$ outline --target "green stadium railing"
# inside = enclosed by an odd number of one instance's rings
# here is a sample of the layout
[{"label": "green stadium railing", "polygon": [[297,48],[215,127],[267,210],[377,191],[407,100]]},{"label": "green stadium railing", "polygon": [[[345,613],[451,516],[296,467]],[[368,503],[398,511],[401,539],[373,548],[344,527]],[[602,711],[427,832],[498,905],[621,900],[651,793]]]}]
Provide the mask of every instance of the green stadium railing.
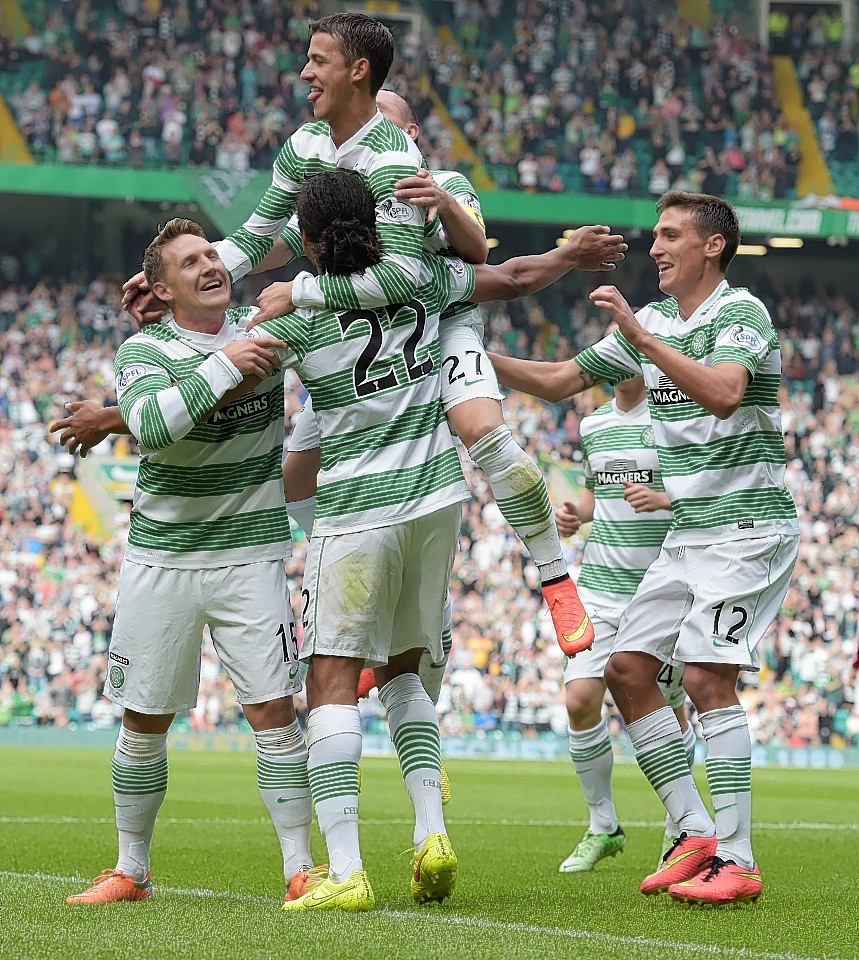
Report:
[{"label": "green stadium railing", "polygon": [[[268,171],[231,172],[213,169],[155,170],[53,164],[21,165],[0,163],[0,193],[112,199],[128,202],[167,202],[179,205],[196,203],[222,232],[231,232],[245,220],[271,180]],[[655,199],[566,193],[558,194],[531,194],[515,191],[486,191],[480,195],[486,222],[556,225],[569,228],[584,223],[605,223],[617,228],[650,230],[655,222]],[[774,235],[810,238],[844,237],[859,238],[859,201],[842,199],[833,206],[815,207],[801,201],[760,203],[743,200],[734,200],[743,233],[760,236]]]}]

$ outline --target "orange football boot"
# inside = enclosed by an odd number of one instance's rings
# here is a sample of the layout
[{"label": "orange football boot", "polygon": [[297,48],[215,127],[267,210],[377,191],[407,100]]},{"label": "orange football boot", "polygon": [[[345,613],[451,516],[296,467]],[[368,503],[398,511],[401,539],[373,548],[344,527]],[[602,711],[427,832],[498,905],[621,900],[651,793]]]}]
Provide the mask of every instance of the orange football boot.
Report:
[{"label": "orange football boot", "polygon": [[732,861],[713,856],[704,869],[691,879],[673,884],[668,888],[669,895],[676,901],[700,905],[716,905],[755,902],[762,893],[763,883],[760,871],[755,863],[750,870],[740,866]]},{"label": "orange football boot", "polygon": [[542,593],[548,605],[555,629],[558,644],[565,655],[573,657],[578,653],[592,646],[595,634],[592,623],[580,600],[576,585],[568,575],[562,579],[543,586]]},{"label": "orange football boot", "polygon": [[149,872],[141,883],[126,874],[116,869],[106,869],[99,874],[88,889],[79,894],[73,895],[66,898],[66,903],[72,905],[93,905],[124,901],[136,901],[149,899],[152,895],[151,875]]},{"label": "orange football boot", "polygon": [[690,879],[698,875],[710,860],[714,857],[718,842],[715,835],[709,837],[691,836],[684,832],[675,840],[664,856],[661,867],[643,880],[640,886],[640,893],[647,895],[658,894],[666,891],[670,886]]}]

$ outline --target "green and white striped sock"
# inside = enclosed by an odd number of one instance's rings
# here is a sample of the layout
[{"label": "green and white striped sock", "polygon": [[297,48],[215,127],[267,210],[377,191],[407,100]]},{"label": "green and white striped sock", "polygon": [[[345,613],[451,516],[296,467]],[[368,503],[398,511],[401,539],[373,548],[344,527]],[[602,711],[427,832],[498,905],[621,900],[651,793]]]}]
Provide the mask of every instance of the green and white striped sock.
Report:
[{"label": "green and white striped sock", "polygon": [[683,832],[696,836],[713,836],[714,825],[701,799],[689,768],[679,722],[672,709],[667,705],[626,726],[635,749],[637,762],[670,815]]},{"label": "green and white striped sock", "polygon": [[[684,747],[690,771],[694,769],[695,754],[697,742],[697,738],[693,727],[687,718],[687,727],[682,732]],[[680,835],[681,830],[670,815],[666,813],[665,826],[665,831],[670,837],[676,837]]]},{"label": "green and white striped sock", "polygon": [[469,457],[482,468],[486,475],[501,513],[523,542],[540,570],[541,581],[566,575],[567,569],[543,474],[532,459],[516,442],[507,426],[501,424],[468,449]]},{"label": "green and white striped sock", "polygon": [[570,755],[589,811],[589,828],[592,833],[611,834],[617,827],[617,818],[612,793],[613,754],[607,726],[602,719],[595,727],[581,731],[568,730]]},{"label": "green and white striped sock", "polygon": [[298,722],[294,721],[288,727],[268,729],[254,732],[257,749],[257,777],[259,792],[273,823],[283,855],[284,874],[287,884],[295,873],[313,866],[310,848],[310,827],[312,819],[312,806],[307,767],[308,750]]},{"label": "green and white striped sock", "polygon": [[428,835],[445,831],[441,800],[440,737],[436,711],[417,674],[402,674],[387,683],[378,693],[387,714],[390,734],[397,753],[406,787],[414,807],[416,820],[413,840],[416,850],[420,848]]},{"label": "green and white striped sock", "polygon": [[327,845],[329,857],[329,873],[336,882],[343,882],[355,870],[363,870],[358,837],[358,765],[361,757],[362,741],[360,715],[357,706],[337,705],[324,705],[311,711],[308,718],[308,774],[311,792],[319,826]]},{"label": "green and white striped sock", "polygon": [[706,771],[714,812],[718,841],[717,856],[728,859],[749,870],[754,862],[751,846],[751,744],[747,718],[741,705],[731,707],[715,709],[699,715],[707,747]]},{"label": "green and white striped sock", "polygon": [[147,734],[131,731],[123,725],[120,729],[112,762],[112,779],[114,795],[115,815],[119,841],[119,854],[115,868],[141,882],[150,870],[150,848],[157,816],[166,794],[168,779],[167,734]]}]

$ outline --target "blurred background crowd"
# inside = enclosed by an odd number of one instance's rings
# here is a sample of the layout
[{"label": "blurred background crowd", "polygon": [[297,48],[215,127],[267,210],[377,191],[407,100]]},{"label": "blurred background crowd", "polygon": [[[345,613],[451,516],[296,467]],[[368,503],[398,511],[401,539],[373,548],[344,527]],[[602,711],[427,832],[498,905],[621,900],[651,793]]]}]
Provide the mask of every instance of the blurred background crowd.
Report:
[{"label": "blurred background crowd", "polygon": [[[779,108],[773,86],[773,58],[756,43],[747,4],[711,4],[718,12],[707,30],[682,21],[672,0],[426,0],[434,31],[429,43],[412,32],[401,33],[391,81],[399,92],[410,97],[424,126],[422,148],[431,167],[450,169],[456,132],[463,132],[473,152],[457,168],[478,167],[501,189],[657,196],[672,186],[750,199],[794,197],[800,136]],[[153,167],[202,166],[236,171],[269,168],[282,141],[308,118],[305,86],[298,77],[305,62],[308,18],[320,12],[314,0],[296,0],[288,6],[267,0],[70,0],[54,4],[23,0],[35,33],[18,42],[0,37],[0,91],[7,96],[28,147],[37,161]],[[856,195],[859,109],[859,60],[841,47],[845,28],[838,8],[804,5],[775,8],[770,24],[771,52],[791,58],[838,191]],[[484,29],[488,18],[498,29]]]},{"label": "blurred background crowd", "polygon": [[[6,283],[0,295],[0,547],[5,561],[0,569],[0,724],[111,727],[119,721],[114,707],[101,697],[128,511],[118,508],[114,535],[103,542],[83,534],[71,521],[74,462],[45,430],[65,402],[87,396],[114,403],[112,361],[117,344],[132,332],[128,317],[118,312],[118,287],[99,277],[90,282]],[[859,746],[859,710],[853,661],[857,645],[859,410],[856,303],[813,286],[769,298],[784,350],[783,418],[788,450],[788,482],[797,502],[802,528],[800,559],[783,610],[764,642],[763,671],[745,675],[742,694],[759,744]],[[474,498],[464,507],[461,544],[451,588],[455,606],[454,646],[438,708],[446,735],[502,730],[533,738],[563,733],[567,727],[561,692],[561,656],[541,597],[536,570],[497,510],[482,473],[469,463],[466,468]],[[563,300],[534,299],[487,309],[487,344],[495,350],[539,358],[567,356],[600,337],[604,322],[580,295]],[[606,398],[596,393],[566,404],[546,405],[514,393],[504,404],[509,425],[543,465],[575,473],[580,419]],[[207,642],[198,705],[179,725],[196,730],[235,729],[241,720],[233,692]],[[295,599],[299,595],[305,541],[299,540],[288,569]],[[286,390],[286,418],[293,420],[304,397],[295,379]],[[103,442],[90,456],[130,454],[128,438]],[[372,699],[363,706],[367,729],[380,729],[378,701]],[[567,542],[568,560],[577,567],[584,541],[578,537]]]}]

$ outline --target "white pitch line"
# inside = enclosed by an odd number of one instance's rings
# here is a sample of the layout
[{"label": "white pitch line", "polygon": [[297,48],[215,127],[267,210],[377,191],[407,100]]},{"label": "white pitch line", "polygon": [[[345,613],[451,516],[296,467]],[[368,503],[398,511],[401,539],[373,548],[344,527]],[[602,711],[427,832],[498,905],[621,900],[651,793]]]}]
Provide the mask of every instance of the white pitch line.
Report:
[{"label": "white pitch line", "polygon": [[[435,911],[430,914],[391,910],[384,908],[374,912],[373,916],[402,921],[427,923],[436,926],[442,924],[475,928],[506,933],[523,934],[602,943],[608,945],[634,947],[649,947],[664,951],[672,951],[685,954],[736,958],[740,960],[839,960],[831,955],[812,957],[786,952],[768,952],[711,944],[700,944],[646,937],[634,937],[589,930],[542,926],[535,924],[498,921],[490,919]],[[276,905],[282,901],[272,897],[198,888],[167,887],[155,884],[153,889],[156,894]],[[34,872],[0,871],[0,877],[49,883],[78,884],[86,881],[81,877],[67,877]]]},{"label": "white pitch line", "polygon": [[[488,826],[517,827],[565,828],[587,825],[587,821],[579,819],[560,820],[518,819],[470,819],[446,818],[447,826],[476,827]],[[759,831],[778,832],[787,830],[833,832],[859,832],[859,823],[796,822],[753,822],[753,828]],[[97,825],[114,823],[114,819],[109,817],[28,817],[0,816],[0,824],[42,824],[46,825],[81,824]],[[158,824],[187,825],[211,825],[250,826],[269,822],[267,818],[200,818],[158,817]],[[361,818],[361,824],[377,826],[413,824],[413,820],[406,818],[383,819]],[[624,819],[623,826],[633,828],[662,828],[665,821],[629,820]]]}]

